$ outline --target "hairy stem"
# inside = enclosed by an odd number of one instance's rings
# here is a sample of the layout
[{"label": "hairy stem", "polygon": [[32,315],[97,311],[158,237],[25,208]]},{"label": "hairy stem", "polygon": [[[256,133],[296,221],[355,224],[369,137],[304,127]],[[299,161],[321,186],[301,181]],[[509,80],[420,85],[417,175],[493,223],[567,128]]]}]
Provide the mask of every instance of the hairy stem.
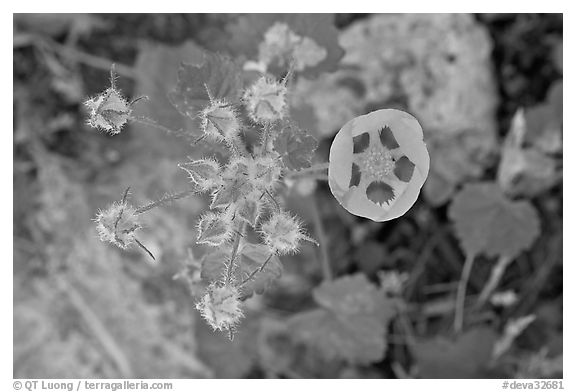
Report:
[{"label": "hairy stem", "polygon": [[265,268],[268,263],[274,255],[274,253],[271,253],[262,265],[258,268],[251,272],[249,276],[240,283],[240,286],[242,286],[248,282],[258,273],[262,272]]},{"label": "hairy stem", "polygon": [[464,317],[464,308],[465,304],[466,292],[467,285],[469,280],[475,257],[474,255],[467,255],[460,280],[458,285],[455,310],[454,328],[457,333],[461,332],[463,327]]},{"label": "hairy stem", "polygon": [[231,283],[234,267],[234,262],[237,256],[238,248],[239,248],[240,240],[243,234],[245,226],[244,222],[239,224],[239,229],[235,231],[231,255],[229,261],[226,266],[226,273],[225,284],[228,285]]},{"label": "hairy stem", "polygon": [[333,280],[333,272],[330,263],[328,251],[328,241],[325,234],[324,228],[321,217],[319,211],[319,207],[316,195],[312,195],[315,205],[313,209],[313,217],[316,235],[318,238],[320,257],[322,271],[324,280],[329,281]]},{"label": "hairy stem", "polygon": [[178,200],[198,193],[198,190],[194,188],[187,190],[179,193],[168,195],[158,200],[144,206],[138,208],[135,212],[136,214],[140,214],[148,211],[154,208],[161,206],[170,202]]}]

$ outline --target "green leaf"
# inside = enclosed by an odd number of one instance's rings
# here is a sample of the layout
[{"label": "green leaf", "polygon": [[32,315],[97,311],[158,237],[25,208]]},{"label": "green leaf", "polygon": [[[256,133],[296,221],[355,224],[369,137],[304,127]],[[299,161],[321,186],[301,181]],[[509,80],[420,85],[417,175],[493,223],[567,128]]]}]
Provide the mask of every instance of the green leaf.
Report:
[{"label": "green leaf", "polygon": [[[236,262],[237,266],[234,272],[234,278],[237,283],[243,282],[247,277],[263,265],[271,254],[264,245],[257,244],[245,243],[239,251]],[[254,293],[261,294],[272,285],[274,281],[281,277],[283,270],[282,264],[277,256],[272,256],[268,261],[265,268],[261,271],[255,274],[252,279],[246,282],[241,288],[243,298],[251,297]],[[202,267],[201,276],[202,280],[208,283],[216,280],[220,280],[224,277],[225,267],[225,263],[229,260],[231,253],[229,245],[207,254],[202,258]]]},{"label": "green leaf", "polygon": [[[207,44],[214,50],[223,50],[233,55],[246,57],[251,60],[258,60],[262,51],[267,51],[266,46],[276,46],[280,53],[285,53],[284,64],[275,71],[277,76],[286,71],[291,57],[302,58],[301,56],[315,55],[321,52],[324,53],[321,57],[319,62],[313,61],[301,71],[302,75],[309,77],[314,77],[324,72],[331,72],[336,69],[340,60],[345,53],[338,42],[339,33],[334,24],[334,15],[330,14],[250,14],[241,16],[232,24],[227,27],[228,36],[226,40],[216,41],[215,47],[212,41]],[[284,24],[288,26],[292,37],[298,37],[298,43],[293,43],[291,48],[277,46],[290,45],[290,39],[282,40],[280,36],[276,43],[270,41],[266,42],[265,35],[276,24]]]},{"label": "green leaf", "polygon": [[382,360],[386,353],[386,327],[374,317],[357,315],[346,319],[339,318],[333,313],[324,309],[319,309],[297,314],[288,321],[289,327],[293,332],[294,339],[313,347],[319,351],[326,360],[341,360],[356,364],[367,364]]},{"label": "green leaf", "polygon": [[315,138],[292,124],[282,123],[280,131],[273,143],[274,149],[280,155],[283,162],[289,169],[298,170],[312,166],[311,162],[318,144]]},{"label": "green leaf", "polygon": [[228,58],[217,54],[206,52],[203,61],[200,65],[194,64],[181,64],[178,71],[178,81],[176,86],[168,95],[169,100],[180,113],[190,118],[196,117],[199,112],[210,104],[210,98],[209,93],[213,99],[223,99],[232,104],[239,101],[240,94],[242,87],[241,70],[238,64]]},{"label": "green leaf", "polygon": [[231,222],[224,216],[212,213],[208,213],[200,219],[198,226],[198,231],[197,244],[207,244],[213,246],[220,246],[231,237],[232,233],[231,228]]},{"label": "green leaf", "polygon": [[351,276],[347,276],[332,282],[326,282],[316,289],[313,294],[315,300],[322,308],[293,316],[288,322],[294,334],[294,339],[315,347],[327,359],[335,359],[357,364],[366,364],[383,359],[386,353],[386,333],[389,323],[396,313],[394,303],[389,299],[385,297],[384,293],[368,281],[364,275],[359,274]]},{"label": "green leaf", "polygon": [[528,249],[540,233],[539,219],[536,210],[528,201],[510,201],[495,183],[477,183],[466,185],[455,197],[450,206],[449,215],[455,226],[456,235],[460,241],[463,249],[470,256],[475,256],[481,254],[488,256],[504,256],[514,258],[522,251]]},{"label": "green leaf", "polygon": [[391,302],[385,297],[384,293],[375,286],[369,282],[365,275],[361,274],[357,274],[343,277],[333,282],[325,282],[313,291],[313,296],[316,302],[324,308],[332,311],[343,318],[348,319],[355,315],[369,315],[378,318],[385,325],[395,313]]},{"label": "green leaf", "polygon": [[495,330],[485,327],[481,327],[469,331],[460,336],[455,340],[439,337],[434,339],[417,341],[413,348],[413,353],[416,359],[420,378],[486,378],[485,370],[490,361],[494,344],[498,338]]}]

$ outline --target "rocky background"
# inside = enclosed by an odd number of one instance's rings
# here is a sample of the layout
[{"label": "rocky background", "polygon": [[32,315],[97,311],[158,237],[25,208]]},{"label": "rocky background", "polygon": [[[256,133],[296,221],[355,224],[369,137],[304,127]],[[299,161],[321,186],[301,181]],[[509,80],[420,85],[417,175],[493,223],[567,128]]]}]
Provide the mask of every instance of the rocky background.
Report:
[{"label": "rocky background", "polygon": [[[135,204],[143,204],[185,187],[187,176],[175,164],[202,151],[164,132],[135,124],[114,138],[87,127],[82,101],[107,87],[110,64],[116,62],[120,87],[128,96],[149,95],[143,114],[175,129],[187,124],[165,98],[176,82],[176,68],[181,61],[194,61],[205,49],[250,58],[250,44],[262,40],[257,17],[232,15],[14,15],[14,209],[14,378],[139,378],[254,377],[361,378],[562,377],[562,16],[525,14],[379,15],[325,15],[337,29],[337,41],[345,55],[327,72],[311,72],[295,80],[291,97],[293,117],[321,141],[317,160],[326,160],[332,137],[348,119],[382,107],[398,107],[411,113],[422,122],[431,158],[431,172],[417,204],[402,218],[382,225],[353,217],[341,209],[322,180],[293,183],[285,203],[305,219],[313,234],[324,237],[323,251],[305,247],[299,256],[282,258],[286,271],[274,289],[248,300],[248,315],[233,342],[210,330],[199,318],[185,280],[179,278],[187,259],[203,252],[194,243],[196,218],[208,206],[205,198],[190,198],[147,214],[145,234],[141,239],[157,257],[154,263],[138,249],[122,252],[99,241],[92,221],[97,211],[118,198],[129,185]],[[458,191],[471,182],[492,180],[509,199],[527,200],[538,210],[540,236],[507,268],[499,287],[500,296],[473,315],[464,334],[452,333],[454,292],[465,260],[449,218],[448,205]],[[315,326],[301,326],[301,339],[290,336],[284,325],[314,305],[310,292],[322,280],[320,257],[328,257],[334,274],[373,281],[392,275],[403,282],[396,291],[399,314],[374,342],[337,337],[330,347],[309,347],[306,337],[314,336]],[[475,265],[468,292],[479,294],[490,275],[495,259],[487,256]],[[375,343],[385,348],[369,361],[356,352]],[[510,323],[528,315],[533,318],[523,326]],[[499,345],[498,356],[489,348]]]}]

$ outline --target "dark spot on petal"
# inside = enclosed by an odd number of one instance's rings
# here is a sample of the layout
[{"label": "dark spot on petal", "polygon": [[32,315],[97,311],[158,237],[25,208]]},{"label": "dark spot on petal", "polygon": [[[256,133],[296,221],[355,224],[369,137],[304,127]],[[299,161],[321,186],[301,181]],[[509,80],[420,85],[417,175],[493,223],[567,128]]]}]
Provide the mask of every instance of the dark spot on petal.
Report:
[{"label": "dark spot on petal", "polygon": [[405,182],[409,182],[413,175],[415,165],[405,156],[404,156],[397,160],[395,164],[394,173],[399,180]]},{"label": "dark spot on petal", "polygon": [[349,186],[350,187],[359,185],[361,178],[361,174],[359,166],[354,163],[352,165],[352,173]]},{"label": "dark spot on petal", "polygon": [[393,188],[389,185],[383,182],[379,181],[374,181],[367,187],[366,192],[368,199],[377,204],[382,205],[389,202],[394,199],[394,192]]},{"label": "dark spot on petal", "polygon": [[399,147],[399,145],[391,130],[387,125],[379,131],[380,140],[383,146],[391,150]]},{"label": "dark spot on petal", "polygon": [[370,138],[369,133],[365,132],[360,135],[353,137],[353,153],[355,154],[360,153],[364,151],[368,148],[370,142]]}]

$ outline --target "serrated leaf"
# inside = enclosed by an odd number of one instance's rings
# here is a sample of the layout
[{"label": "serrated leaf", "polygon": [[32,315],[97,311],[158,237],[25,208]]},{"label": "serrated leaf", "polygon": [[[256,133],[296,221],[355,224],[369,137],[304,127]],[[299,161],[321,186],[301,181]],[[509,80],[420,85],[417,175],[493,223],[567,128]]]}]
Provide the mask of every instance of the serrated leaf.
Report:
[{"label": "serrated leaf", "polygon": [[465,252],[470,256],[475,256],[482,254],[489,256],[502,256],[514,258],[522,251],[528,249],[540,233],[539,219],[536,210],[528,201],[510,201],[495,183],[477,183],[466,185],[455,197],[450,206],[449,215],[455,226],[455,232]]},{"label": "serrated leaf", "polygon": [[253,200],[247,199],[242,202],[238,211],[239,217],[244,220],[253,227],[255,227],[261,212],[261,204],[259,200]]},{"label": "serrated leaf", "polygon": [[484,369],[489,364],[492,353],[492,348],[498,336],[493,329],[481,327],[468,331],[453,341],[443,337],[427,340],[417,341],[413,348],[413,353],[416,359],[420,378],[485,378]]},{"label": "serrated leaf", "polygon": [[137,74],[137,95],[147,95],[150,99],[146,104],[139,107],[148,117],[153,119],[158,123],[175,130],[184,129],[194,129],[192,119],[181,116],[168,99],[168,94],[174,86],[174,78],[179,66],[183,61],[187,64],[202,64],[204,52],[199,46],[192,42],[186,42],[180,46],[175,47],[163,45],[144,45],[139,52],[135,67]]},{"label": "serrated leaf", "polygon": [[198,225],[198,231],[197,244],[206,244],[214,246],[220,246],[230,238],[232,233],[230,227],[232,223],[224,217],[210,213],[201,218]]},{"label": "serrated leaf", "polygon": [[204,60],[201,65],[191,64],[181,64],[178,70],[178,81],[176,86],[168,95],[169,100],[180,113],[188,117],[193,118],[203,109],[210,104],[210,98],[208,91],[214,100],[219,99],[225,100],[229,103],[234,103],[238,102],[242,87],[241,70],[238,64],[226,57],[214,53],[206,52],[204,56]]},{"label": "serrated leaf", "polygon": [[[234,278],[237,283],[243,282],[251,273],[261,267],[271,254],[265,246],[258,244],[246,243],[239,251],[236,262],[238,266],[234,272]],[[242,294],[244,298],[251,297],[253,293],[262,294],[277,279],[282,275],[283,267],[277,256],[272,256],[262,271],[255,274],[252,279],[246,282],[242,287]],[[202,260],[202,265],[201,278],[208,283],[224,278],[225,264],[229,259],[231,252],[230,247],[223,247],[204,256]]]},{"label": "serrated leaf", "polygon": [[287,167],[292,170],[299,170],[311,166],[311,161],[318,144],[315,138],[306,132],[291,124],[284,124],[276,138],[273,143],[275,151],[280,155],[282,160]]},{"label": "serrated leaf", "polygon": [[236,203],[242,197],[248,194],[253,188],[251,184],[243,177],[236,177],[238,178],[226,179],[224,180],[224,184],[214,193],[211,205],[210,206],[211,209],[225,207],[232,203]]},{"label": "serrated leaf", "polygon": [[208,189],[218,183],[220,171],[219,165],[216,160],[206,159],[201,159],[180,164],[179,167],[186,171],[193,183],[204,189]]},{"label": "serrated leaf", "polygon": [[[310,47],[316,48],[315,53],[325,51],[322,60],[313,66],[304,67],[302,75],[309,77],[314,77],[324,72],[331,72],[336,69],[340,60],[345,53],[338,42],[339,33],[334,24],[334,15],[330,14],[249,14],[238,17],[235,23],[229,25],[227,29],[228,36],[226,40],[207,42],[208,46],[216,44],[212,48],[216,50],[224,50],[233,55],[240,56],[245,56],[252,60],[257,60],[259,56],[259,48],[265,41],[265,33],[274,25],[279,23],[288,25],[290,31],[298,36],[302,45],[293,52],[295,57]],[[279,74],[287,69],[281,69],[276,76],[282,76]]]},{"label": "serrated leaf", "polygon": [[352,316],[346,319],[339,318],[333,313],[324,309],[319,309],[301,313],[288,320],[289,329],[293,330],[293,338],[297,341],[302,342],[317,349],[326,360],[341,360],[355,364],[369,364],[383,359],[386,353],[386,328],[378,319],[368,316]]}]

